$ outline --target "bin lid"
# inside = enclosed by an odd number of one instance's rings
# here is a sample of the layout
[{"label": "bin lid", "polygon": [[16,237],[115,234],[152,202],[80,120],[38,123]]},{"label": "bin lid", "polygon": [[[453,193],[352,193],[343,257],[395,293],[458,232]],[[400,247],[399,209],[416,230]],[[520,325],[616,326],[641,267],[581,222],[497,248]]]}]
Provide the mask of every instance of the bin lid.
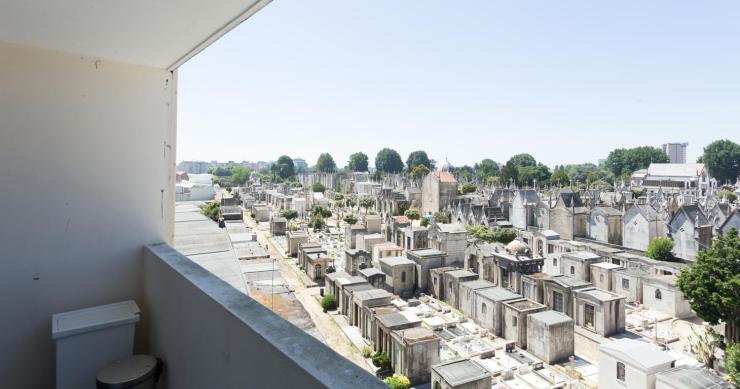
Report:
[{"label": "bin lid", "polygon": [[57,339],[86,332],[132,323],[138,322],[140,311],[136,303],[132,300],[125,301],[57,314],[52,315],[52,338]]},{"label": "bin lid", "polygon": [[148,380],[155,375],[157,368],[157,359],[149,355],[135,355],[130,357],[111,363],[99,371],[96,378],[96,385],[98,389],[121,389],[130,388]]}]

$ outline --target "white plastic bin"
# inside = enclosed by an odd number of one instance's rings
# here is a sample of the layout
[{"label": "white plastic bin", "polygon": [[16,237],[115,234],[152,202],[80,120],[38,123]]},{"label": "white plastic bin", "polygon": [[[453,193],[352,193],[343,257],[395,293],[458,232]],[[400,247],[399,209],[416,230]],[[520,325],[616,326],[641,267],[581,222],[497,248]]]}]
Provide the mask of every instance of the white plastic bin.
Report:
[{"label": "white plastic bin", "polygon": [[56,343],[56,389],[78,389],[95,388],[97,372],[110,363],[133,355],[135,323],[139,321],[140,310],[133,300],[121,302],[52,315],[52,337]]}]

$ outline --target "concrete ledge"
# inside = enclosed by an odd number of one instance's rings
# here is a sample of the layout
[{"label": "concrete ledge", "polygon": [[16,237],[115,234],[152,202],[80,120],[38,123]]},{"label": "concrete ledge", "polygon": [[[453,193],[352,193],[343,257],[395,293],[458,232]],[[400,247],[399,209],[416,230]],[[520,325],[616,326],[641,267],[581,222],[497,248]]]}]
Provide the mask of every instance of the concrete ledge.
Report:
[{"label": "concrete ledge", "polygon": [[251,387],[258,388],[292,387],[313,388],[344,388],[351,387],[374,388],[388,388],[384,383],[250,298],[246,296],[166,244],[148,245],[145,250],[145,308],[143,314],[148,316],[147,333],[151,354],[164,358],[167,364],[167,375],[164,382],[166,388],[200,388],[204,387],[237,388]]}]

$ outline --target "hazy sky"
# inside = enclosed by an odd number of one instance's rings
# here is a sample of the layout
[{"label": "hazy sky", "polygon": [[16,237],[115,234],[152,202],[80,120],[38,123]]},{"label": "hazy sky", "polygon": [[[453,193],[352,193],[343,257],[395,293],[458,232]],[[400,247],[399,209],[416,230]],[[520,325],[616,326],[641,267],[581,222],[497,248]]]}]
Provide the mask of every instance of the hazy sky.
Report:
[{"label": "hazy sky", "polygon": [[362,151],[370,156],[371,165],[378,150],[385,146],[397,149],[404,160],[410,152],[421,148],[440,163],[447,157],[453,165],[472,164],[487,157],[504,163],[512,154],[526,152],[547,165],[596,161],[615,148],[689,141],[688,158],[694,161],[706,144],[721,137],[740,142],[740,1],[544,1],[276,0],[179,69],[178,160],[274,160],[282,154],[303,158],[313,165],[321,152],[330,152],[341,167],[353,152]]}]

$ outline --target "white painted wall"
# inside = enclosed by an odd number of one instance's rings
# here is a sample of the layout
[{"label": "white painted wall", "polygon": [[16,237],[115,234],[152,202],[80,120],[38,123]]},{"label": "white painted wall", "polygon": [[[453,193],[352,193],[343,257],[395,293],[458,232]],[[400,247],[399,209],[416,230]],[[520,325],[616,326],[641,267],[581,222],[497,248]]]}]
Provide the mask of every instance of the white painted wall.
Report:
[{"label": "white painted wall", "polygon": [[[2,269],[0,276],[0,333],[0,375],[3,387],[53,388],[54,366],[54,345],[50,337],[50,317],[54,313],[132,298],[139,300],[142,283],[142,248],[145,244],[170,240],[172,236],[174,205],[175,84],[172,73],[165,70],[115,63],[102,59],[0,43],[0,182],[4,182],[0,190],[0,240]],[[110,191],[110,184],[120,177],[130,178],[136,191]]]}]

